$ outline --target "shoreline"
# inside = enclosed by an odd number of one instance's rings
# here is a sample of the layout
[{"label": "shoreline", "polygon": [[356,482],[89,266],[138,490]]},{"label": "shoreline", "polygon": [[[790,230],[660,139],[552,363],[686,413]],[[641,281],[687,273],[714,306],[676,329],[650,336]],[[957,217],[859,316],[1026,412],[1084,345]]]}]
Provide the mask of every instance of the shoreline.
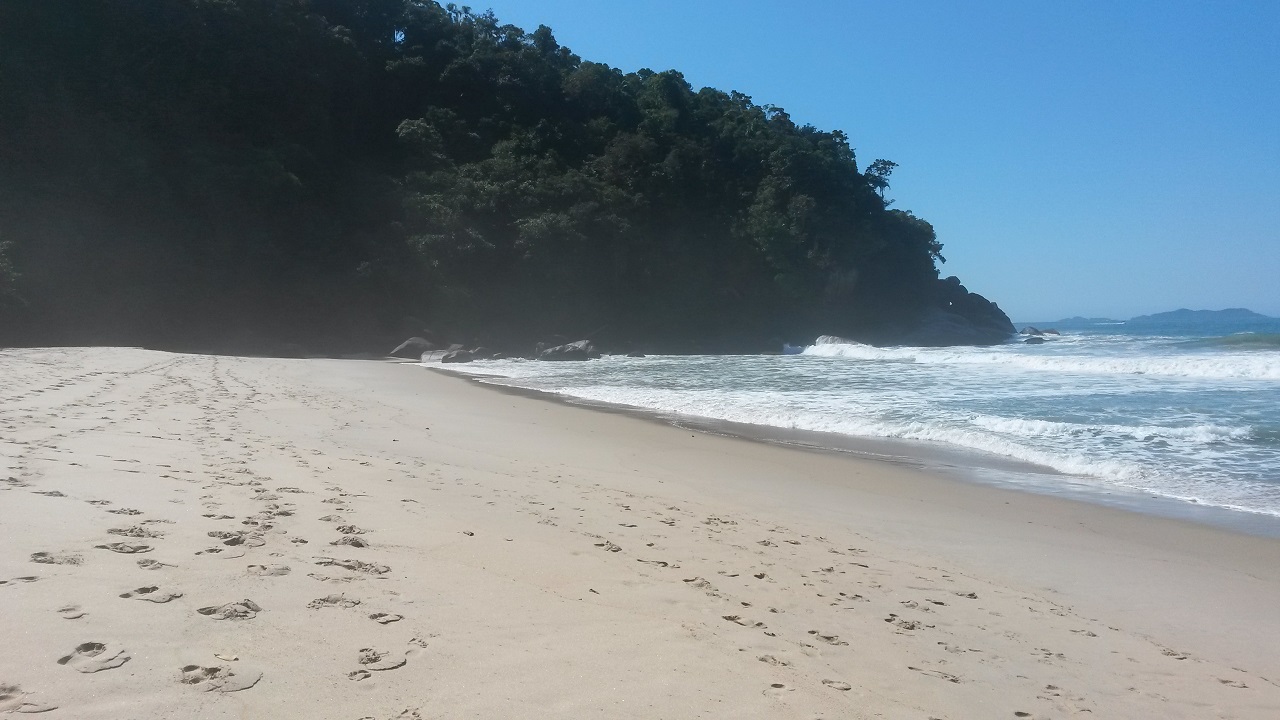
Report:
[{"label": "shoreline", "polygon": [[0,519],[9,547],[0,560],[7,643],[0,650],[0,712],[19,702],[57,717],[215,718],[426,717],[793,718],[1155,717],[1271,719],[1280,711],[1279,540],[943,477],[913,467],[687,429],[623,412],[603,412],[481,386],[467,378],[384,361],[272,359],[173,354],[111,347],[0,352],[0,369],[10,381],[0,394]]},{"label": "shoreline", "polygon": [[596,401],[502,382],[507,376],[473,373],[460,368],[408,361],[398,364],[411,364],[503,392],[603,412],[618,413],[675,427],[821,453],[832,453],[909,468],[958,481],[1058,498],[1174,520],[1186,521],[1253,536],[1280,539],[1280,516],[1245,509],[1205,504],[1104,483],[1087,477],[1070,475],[1049,467],[966,448],[959,448],[935,442],[854,436],[745,423],[659,411],[641,407]]},{"label": "shoreline", "polygon": [[[732,453],[748,458],[768,458],[777,473],[717,488],[742,497],[752,493],[759,498],[757,507],[847,519],[839,513],[864,504],[853,517],[890,532],[891,542],[915,551],[942,555],[954,564],[977,563],[981,573],[1016,576],[1086,608],[1097,600],[1114,611],[1137,586],[1164,597],[1181,599],[1177,606],[1142,604],[1123,613],[1134,623],[1147,613],[1168,614],[1176,610],[1177,621],[1161,618],[1160,631],[1188,631],[1196,643],[1220,644],[1224,648],[1237,648],[1253,631],[1244,628],[1267,626],[1262,615],[1272,613],[1239,591],[1228,604],[1243,614],[1233,637],[1221,637],[1224,628],[1201,626],[1202,614],[1224,604],[1212,589],[1193,587],[1204,578],[1187,576],[1174,580],[1151,567],[1117,566],[1108,561],[1118,553],[1137,557],[1136,548],[1167,555],[1159,563],[1193,564],[1205,572],[1216,566],[1233,566],[1253,577],[1280,584],[1280,538],[1243,532],[1238,528],[1198,522],[995,483],[965,481],[910,462],[888,462],[884,458],[693,429],[691,437],[728,443]],[[436,374],[465,385],[572,412],[614,418],[624,424],[640,423],[658,433],[690,431],[651,412],[599,403],[569,401],[546,392],[492,383],[447,369]],[[779,478],[792,467],[822,467],[823,473],[805,478],[814,487],[782,487]],[[1072,593],[1063,578],[1084,584]],[[775,453],[783,453],[792,460],[779,462]]]}]

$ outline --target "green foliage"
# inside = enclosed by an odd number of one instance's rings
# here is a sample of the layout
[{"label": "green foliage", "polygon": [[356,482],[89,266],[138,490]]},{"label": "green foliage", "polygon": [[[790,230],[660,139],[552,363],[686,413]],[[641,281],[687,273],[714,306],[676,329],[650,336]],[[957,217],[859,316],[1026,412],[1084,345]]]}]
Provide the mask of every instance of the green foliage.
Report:
[{"label": "green foliage", "polygon": [[603,338],[682,349],[739,347],[820,331],[852,333],[919,307],[942,259],[932,226],[908,213],[888,209],[883,196],[895,163],[877,159],[862,173],[846,135],[795,124],[783,110],[711,88],[695,91],[677,71],[627,73],[576,57],[544,25],[530,33],[469,9],[415,0],[86,0],[73,13],[46,0],[12,0],[0,12],[0,93],[10,100],[0,111],[0,233],[12,240],[11,264],[0,251],[0,290],[29,298],[33,326],[59,329],[68,338],[183,342],[250,329],[291,339],[388,332],[403,315],[425,317],[438,328],[515,342],[602,329]]}]

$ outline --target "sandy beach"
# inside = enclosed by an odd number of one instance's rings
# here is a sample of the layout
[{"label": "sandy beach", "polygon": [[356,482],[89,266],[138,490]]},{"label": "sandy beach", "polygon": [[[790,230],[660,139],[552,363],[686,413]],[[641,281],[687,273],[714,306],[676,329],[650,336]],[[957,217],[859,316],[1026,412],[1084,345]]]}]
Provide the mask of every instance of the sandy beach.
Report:
[{"label": "sandy beach", "polygon": [[956,480],[897,465],[692,431],[641,418],[508,393],[409,364],[351,360],[291,360],[172,354],[133,348],[0,350],[0,713],[40,713],[49,718],[943,718],[1277,718],[1280,707],[1280,540]]}]

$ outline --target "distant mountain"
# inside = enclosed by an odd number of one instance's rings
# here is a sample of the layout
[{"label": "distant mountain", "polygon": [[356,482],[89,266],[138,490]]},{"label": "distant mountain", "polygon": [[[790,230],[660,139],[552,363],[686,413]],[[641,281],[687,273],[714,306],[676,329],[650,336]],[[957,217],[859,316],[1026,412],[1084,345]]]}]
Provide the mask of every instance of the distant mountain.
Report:
[{"label": "distant mountain", "polygon": [[1216,311],[1212,310],[1191,310],[1183,308],[1173,311],[1135,317],[1128,320],[1128,324],[1156,324],[1185,323],[1202,324],[1231,322],[1233,323],[1255,321],[1272,320],[1276,319],[1242,308],[1230,308]]}]

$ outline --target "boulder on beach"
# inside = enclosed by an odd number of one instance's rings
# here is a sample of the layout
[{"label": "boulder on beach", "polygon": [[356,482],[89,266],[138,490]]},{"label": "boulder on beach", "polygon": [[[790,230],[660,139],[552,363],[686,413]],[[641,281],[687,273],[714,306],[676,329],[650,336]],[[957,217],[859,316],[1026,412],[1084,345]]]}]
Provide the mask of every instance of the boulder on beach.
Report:
[{"label": "boulder on beach", "polygon": [[1037,336],[1033,336],[1025,339],[1024,342],[1026,344],[1032,344],[1034,345],[1043,344],[1047,341],[1043,337]]},{"label": "boulder on beach", "polygon": [[475,359],[472,353],[467,350],[456,349],[445,352],[440,359],[440,363],[466,363],[471,362]]}]

